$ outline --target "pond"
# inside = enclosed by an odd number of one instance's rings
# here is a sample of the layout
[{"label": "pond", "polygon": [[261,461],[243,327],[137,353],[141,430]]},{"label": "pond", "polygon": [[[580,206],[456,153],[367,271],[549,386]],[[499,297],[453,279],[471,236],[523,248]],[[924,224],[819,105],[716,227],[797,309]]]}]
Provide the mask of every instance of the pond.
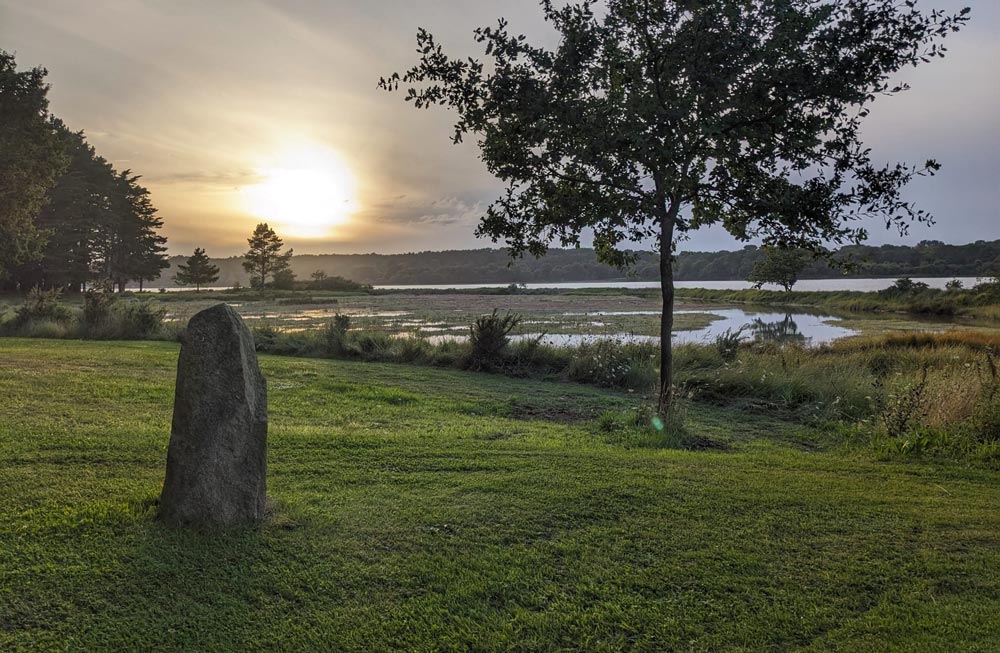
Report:
[{"label": "pond", "polygon": [[[839,319],[833,316],[793,312],[750,312],[737,308],[694,311],[679,310],[676,314],[688,314],[707,313],[717,318],[705,328],[675,331],[672,338],[675,343],[708,344],[724,333],[739,333],[744,341],[756,340],[812,346],[830,343],[835,340],[853,335],[858,332],[835,324]],[[557,346],[574,346],[602,339],[615,339],[630,342],[658,342],[658,337],[625,333],[554,334],[534,333],[525,333],[510,336],[513,341],[541,339],[542,343]],[[431,342],[438,343],[447,340],[463,341],[469,336],[462,334],[440,334],[424,338]],[[638,312],[615,312],[600,311],[591,313],[575,313],[571,315],[602,316],[621,314],[634,314]]]}]

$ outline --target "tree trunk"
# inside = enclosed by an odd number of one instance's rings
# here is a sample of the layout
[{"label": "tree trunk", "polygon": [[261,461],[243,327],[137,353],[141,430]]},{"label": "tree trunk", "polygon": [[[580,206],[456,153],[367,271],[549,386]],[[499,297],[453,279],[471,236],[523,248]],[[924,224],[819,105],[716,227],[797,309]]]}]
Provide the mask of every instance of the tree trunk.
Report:
[{"label": "tree trunk", "polygon": [[671,207],[664,207],[660,220],[660,259],[659,264],[662,304],[660,326],[660,373],[659,377],[658,414],[664,416],[669,412],[673,398],[672,330],[674,317],[674,281],[672,265],[673,259],[673,241],[674,227],[678,209],[676,202],[671,202]]}]

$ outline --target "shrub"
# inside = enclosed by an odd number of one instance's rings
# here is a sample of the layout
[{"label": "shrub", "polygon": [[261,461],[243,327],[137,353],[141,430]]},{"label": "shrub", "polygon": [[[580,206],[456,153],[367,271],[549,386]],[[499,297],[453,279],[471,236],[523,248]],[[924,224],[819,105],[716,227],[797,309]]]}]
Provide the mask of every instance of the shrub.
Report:
[{"label": "shrub", "polygon": [[[566,372],[569,379],[577,382],[594,384],[599,386],[638,389],[649,389],[651,385],[645,374],[639,371],[646,360],[644,355],[650,348],[612,338],[600,338],[583,344],[577,348],[570,362]],[[652,366],[647,363],[644,367],[651,370]]]},{"label": "shrub", "polygon": [[82,318],[84,327],[88,332],[93,332],[103,328],[111,320],[112,308],[117,300],[110,284],[97,284],[84,292],[84,298]]},{"label": "shrub", "polygon": [[49,322],[61,324],[68,323],[74,315],[70,309],[59,302],[61,293],[58,289],[44,290],[34,287],[27,295],[23,304],[16,309],[12,327],[19,328],[31,322]]},{"label": "shrub", "polygon": [[130,339],[141,339],[150,338],[158,334],[163,325],[163,321],[166,313],[164,308],[149,300],[120,302],[114,309],[119,327],[118,337]]},{"label": "shrub", "polygon": [[885,387],[884,380],[880,378],[876,379],[875,386],[876,416],[883,425],[887,435],[893,439],[899,439],[907,436],[916,425],[919,418],[924,415],[926,408],[924,401],[927,388],[927,368],[925,365],[918,380],[906,384],[894,391],[889,390]]},{"label": "shrub", "polygon": [[115,294],[110,284],[105,283],[96,285],[84,293],[84,299],[81,329],[85,337],[97,339],[144,339],[154,337],[160,334],[166,312],[159,304],[150,300],[123,299]]},{"label": "shrub", "polygon": [[979,442],[1000,442],[1000,373],[997,368],[997,362],[991,353],[987,353],[983,361],[977,365],[977,372],[980,379],[980,393],[974,408],[972,419],[972,427],[975,439]]},{"label": "shrub", "polygon": [[277,343],[278,339],[281,334],[280,330],[271,325],[261,325],[252,327],[252,333],[256,352],[265,352],[263,353],[273,352]]},{"label": "shrub", "polygon": [[370,291],[372,287],[366,284],[362,284],[340,276],[328,276],[320,271],[316,271],[311,275],[312,279],[304,284],[307,289],[314,290],[344,291],[359,292]]},{"label": "shrub", "polygon": [[496,308],[489,316],[481,316],[470,326],[470,337],[471,351],[469,363],[469,368],[475,370],[490,371],[502,365],[504,351],[509,343],[509,333],[521,322],[521,317],[509,312],[501,317]]},{"label": "shrub", "polygon": [[424,340],[418,337],[398,337],[395,341],[392,351],[391,360],[408,363],[417,363],[426,360],[429,356],[431,345]]},{"label": "shrub", "polygon": [[388,333],[377,332],[367,332],[358,334],[356,338],[353,339],[352,344],[353,353],[364,360],[375,361],[385,360],[389,358],[389,353],[392,349],[393,339]]},{"label": "shrub", "polygon": [[734,331],[729,329],[718,335],[715,339],[714,345],[722,361],[727,362],[735,360],[738,353],[743,333],[743,327]]},{"label": "shrub", "polygon": [[323,327],[322,336],[325,356],[336,357],[344,355],[347,348],[346,345],[347,334],[350,327],[350,316],[339,314],[334,315],[333,319]]},{"label": "shrub", "polygon": [[916,282],[907,277],[903,277],[896,280],[892,286],[878,292],[881,295],[889,297],[914,294],[929,288],[928,284],[921,282]]}]

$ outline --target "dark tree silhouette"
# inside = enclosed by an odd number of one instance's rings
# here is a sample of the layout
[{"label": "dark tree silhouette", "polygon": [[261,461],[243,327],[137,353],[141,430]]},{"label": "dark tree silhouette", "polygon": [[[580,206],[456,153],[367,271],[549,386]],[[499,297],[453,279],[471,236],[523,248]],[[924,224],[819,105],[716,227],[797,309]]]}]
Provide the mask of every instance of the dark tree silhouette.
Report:
[{"label": "dark tree silhouette", "polygon": [[180,285],[195,285],[198,292],[203,285],[216,282],[219,277],[219,267],[212,264],[204,249],[196,247],[192,256],[188,258],[186,264],[178,265],[178,270],[174,277],[174,281]]},{"label": "dark tree silhouette", "polygon": [[622,265],[630,262],[622,244],[653,239],[658,245],[663,307],[661,322],[660,411],[668,410],[672,394],[673,253],[678,238],[705,225],[720,224],[741,241],[757,237],[769,245],[807,248],[865,240],[868,231],[854,220],[874,218],[903,231],[910,222],[931,219],[901,198],[900,189],[915,176],[934,172],[939,164],[877,166],[860,140],[861,121],[877,96],[904,90],[889,81],[894,72],[944,54],[937,41],[966,22],[968,9],[956,15],[919,11],[911,0],[608,0],[600,5],[590,0],[562,6],[543,0],[544,17],[561,35],[556,50],[545,49],[509,32],[506,21],[475,31],[491,62],[450,58],[426,30],[417,31],[419,62],[406,73],[379,80],[388,91],[407,84],[407,97],[418,109],[440,104],[458,112],[453,141],[474,134],[488,169],[509,184],[505,194],[488,209],[476,233],[508,244],[513,255],[542,255],[552,241],[574,247],[589,228],[601,259]]},{"label": "dark tree silhouette", "polygon": [[281,250],[284,244],[281,238],[265,223],[258,224],[248,242],[250,249],[244,256],[243,268],[250,274],[252,288],[263,288],[267,283],[269,278],[273,278],[289,268],[289,262],[294,251],[290,249],[282,254]]},{"label": "dark tree silhouette", "polygon": [[13,267],[37,259],[45,242],[45,233],[37,228],[35,220],[50,190],[68,162],[48,112],[47,85],[44,81],[47,71],[39,67],[18,73],[14,56],[0,49],[0,281],[8,276]]}]

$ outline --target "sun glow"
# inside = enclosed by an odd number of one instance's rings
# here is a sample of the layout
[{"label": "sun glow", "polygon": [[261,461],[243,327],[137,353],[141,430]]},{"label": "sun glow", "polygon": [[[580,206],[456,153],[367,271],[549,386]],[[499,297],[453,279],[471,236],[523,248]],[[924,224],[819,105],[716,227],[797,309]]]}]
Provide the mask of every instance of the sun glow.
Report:
[{"label": "sun glow", "polygon": [[319,146],[303,146],[287,149],[256,170],[263,181],[242,189],[246,209],[257,218],[268,221],[289,235],[300,237],[320,237],[329,235],[333,228],[348,221],[352,213],[356,210],[355,179],[349,168],[336,152]]}]

